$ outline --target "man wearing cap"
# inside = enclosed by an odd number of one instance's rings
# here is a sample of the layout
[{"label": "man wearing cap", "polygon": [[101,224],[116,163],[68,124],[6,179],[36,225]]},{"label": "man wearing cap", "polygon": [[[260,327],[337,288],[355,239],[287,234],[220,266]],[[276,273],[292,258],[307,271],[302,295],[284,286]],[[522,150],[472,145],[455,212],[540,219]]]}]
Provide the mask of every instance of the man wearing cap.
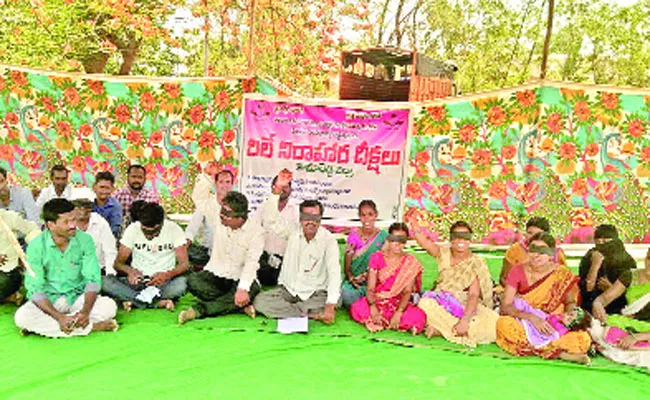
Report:
[{"label": "man wearing cap", "polygon": [[624,244],[619,237],[616,226],[604,224],[597,227],[594,234],[595,242],[595,247],[589,250],[581,260],[579,269],[580,280],[579,284],[582,301],[582,307],[589,311],[600,321],[605,322],[607,314],[619,314],[627,304],[625,294],[632,281],[632,269],[636,269],[636,263],[632,256],[626,251]]},{"label": "man wearing cap", "polygon": [[190,274],[188,278],[188,290],[200,300],[191,307],[179,313],[179,324],[198,318],[210,317],[242,311],[254,317],[254,310],[251,306],[253,300],[260,290],[260,286],[256,279],[259,258],[262,252],[264,240],[262,226],[248,218],[248,201],[243,194],[233,191],[227,193],[220,205],[210,192],[211,178],[204,173],[197,177],[192,197],[198,211],[202,213],[214,227],[212,250],[209,261],[204,270]]},{"label": "man wearing cap", "polygon": [[277,288],[261,293],[255,300],[255,309],[269,318],[285,318],[305,315],[328,324],[334,323],[336,307],[340,302],[341,273],[339,247],[333,235],[320,225],[324,207],[318,200],[305,200],[299,205],[300,217],[300,228],[282,218],[278,209],[278,202],[283,189],[290,185],[292,174],[287,170],[283,170],[279,174],[271,196],[263,205],[264,226],[281,236],[287,238],[287,244],[283,259],[283,265],[279,276]]},{"label": "man wearing cap", "polygon": [[75,220],[77,228],[89,234],[93,239],[95,246],[97,256],[103,275],[115,275],[116,273],[113,267],[117,254],[116,240],[109,224],[101,215],[93,211],[93,202],[96,194],[88,189],[82,192],[78,191],[73,192],[72,201],[75,207]]}]

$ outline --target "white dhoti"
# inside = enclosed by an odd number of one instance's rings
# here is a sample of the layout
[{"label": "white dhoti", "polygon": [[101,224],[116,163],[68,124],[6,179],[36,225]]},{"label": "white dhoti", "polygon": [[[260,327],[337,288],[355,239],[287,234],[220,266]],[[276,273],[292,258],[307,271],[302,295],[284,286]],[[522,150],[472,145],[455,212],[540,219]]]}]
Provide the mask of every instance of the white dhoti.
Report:
[{"label": "white dhoti", "polygon": [[[16,325],[20,328],[47,337],[58,337],[81,336],[87,335],[91,332],[93,324],[99,322],[111,319],[115,317],[117,310],[117,305],[111,298],[103,296],[98,296],[89,315],[89,323],[85,328],[77,327],[69,334],[64,333],[61,329],[57,320],[40,309],[36,304],[31,301],[26,303],[18,309],[14,317]],[[76,314],[81,311],[84,305],[85,296],[82,294],[77,298],[73,304],[68,304],[64,296],[59,297],[52,306],[59,312],[70,316]]]}]

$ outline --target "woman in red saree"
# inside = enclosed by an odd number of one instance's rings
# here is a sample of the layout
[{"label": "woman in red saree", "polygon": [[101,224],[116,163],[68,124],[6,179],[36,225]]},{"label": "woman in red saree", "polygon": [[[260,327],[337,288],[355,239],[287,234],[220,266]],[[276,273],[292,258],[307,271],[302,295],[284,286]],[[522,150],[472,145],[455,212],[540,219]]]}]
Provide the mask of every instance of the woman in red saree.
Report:
[{"label": "woman in red saree", "polygon": [[385,329],[411,331],[414,335],[423,331],[426,320],[426,316],[423,311],[411,303],[411,293],[420,291],[421,286],[422,266],[414,256],[404,252],[404,246],[408,237],[408,227],[402,223],[395,223],[390,226],[386,249],[375,253],[370,257],[368,273],[367,294],[353,303],[350,309],[351,317],[356,321],[365,325],[369,331],[375,332]]}]

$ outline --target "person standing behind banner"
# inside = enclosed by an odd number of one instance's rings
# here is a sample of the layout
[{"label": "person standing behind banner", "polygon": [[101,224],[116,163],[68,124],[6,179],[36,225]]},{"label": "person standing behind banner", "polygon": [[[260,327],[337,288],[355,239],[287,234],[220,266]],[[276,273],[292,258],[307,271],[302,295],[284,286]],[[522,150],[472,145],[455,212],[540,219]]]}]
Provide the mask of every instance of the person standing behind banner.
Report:
[{"label": "person standing behind banner", "polygon": [[[264,250],[259,260],[260,267],[257,274],[259,280],[262,285],[271,286],[276,286],[280,272],[287,243],[286,238],[280,236],[264,225],[262,208],[259,208],[257,216],[260,222],[265,231],[264,246]],[[281,217],[285,219],[288,223],[293,223],[298,229],[298,220],[299,214],[297,208],[288,202],[292,191],[290,182],[289,185],[283,188],[279,196],[278,209]],[[272,188],[277,183],[277,175],[272,181]]]},{"label": "person standing behind banner", "polygon": [[271,196],[263,205],[263,216],[265,225],[277,234],[287,238],[287,245],[283,260],[283,265],[278,279],[279,287],[259,294],[254,303],[255,308],[266,317],[273,318],[297,317],[305,315],[330,325],[334,322],[336,308],[340,301],[341,274],[339,261],[340,255],[337,241],[332,234],[320,225],[324,207],[318,200],[305,200],[300,205],[300,228],[296,229],[294,225],[282,218],[278,210],[279,197],[283,189],[290,185],[292,173],[285,169],[279,173]]},{"label": "person standing behind banner", "polygon": [[30,243],[27,250],[27,260],[36,275],[25,274],[25,283],[27,296],[30,300],[18,309],[14,318],[22,333],[32,332],[47,337],[63,337],[87,335],[92,331],[115,331],[119,326],[114,319],[117,309],[115,302],[110,298],[99,295],[102,279],[92,237],[76,228],[74,206],[69,200],[56,198],[46,202],[43,207],[43,218],[47,229]]},{"label": "person standing behind banner", "polygon": [[381,249],[389,233],[376,227],[375,224],[378,214],[376,204],[371,200],[362,200],[358,207],[358,213],[361,223],[361,228],[353,230],[348,236],[344,264],[346,279],[343,283],[341,296],[344,307],[348,308],[357,300],[366,295],[367,272],[370,256]]}]

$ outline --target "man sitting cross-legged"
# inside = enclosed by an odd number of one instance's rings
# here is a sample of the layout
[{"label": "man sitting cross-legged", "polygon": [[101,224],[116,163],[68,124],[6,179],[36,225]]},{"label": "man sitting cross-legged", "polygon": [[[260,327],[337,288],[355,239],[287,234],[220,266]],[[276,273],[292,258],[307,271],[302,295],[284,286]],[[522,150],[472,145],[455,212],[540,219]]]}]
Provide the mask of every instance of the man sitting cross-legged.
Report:
[{"label": "man sitting cross-legged", "polygon": [[25,285],[30,301],[19,308],[15,315],[15,322],[23,333],[32,332],[49,337],[62,337],[80,335],[87,335],[92,331],[114,331],[119,327],[114,319],[117,307],[112,299],[98,295],[101,285],[101,275],[92,237],[76,228],[74,206],[70,201],[58,198],[46,202],[43,207],[43,218],[47,229],[30,243],[27,250],[27,260],[36,275],[25,274]]},{"label": "man sitting cross-legged", "polygon": [[232,191],[227,193],[220,205],[210,193],[211,179],[203,173],[197,179],[192,197],[198,211],[202,212],[214,225],[213,244],[210,259],[204,270],[192,273],[188,278],[188,290],[201,300],[192,307],[179,313],[179,324],[198,318],[210,317],[242,310],[254,318],[254,310],[250,304],[261,289],[256,279],[259,258],[264,244],[263,230],[257,222],[248,219],[248,201],[243,194]]},{"label": "man sitting cross-legged", "polygon": [[[166,308],[173,311],[174,301],[185,293],[187,285],[186,277],[182,276],[188,269],[188,259],[184,232],[177,224],[164,218],[164,211],[160,205],[153,203],[145,203],[138,211],[139,220],[128,227],[122,237],[114,267],[117,272],[127,276],[108,276],[104,278],[103,292],[122,302],[125,311],[130,311],[131,307],[142,308]],[[132,262],[130,266],[125,264],[132,254]]]},{"label": "man sitting cross-legged", "polygon": [[278,176],[272,195],[263,205],[264,226],[282,236],[287,238],[287,244],[283,259],[283,265],[279,276],[277,288],[261,293],[256,299],[254,305],[256,310],[270,318],[285,318],[306,315],[329,324],[334,323],[336,306],[340,301],[341,271],[339,260],[339,249],[335,238],[330,232],[320,226],[324,206],[318,200],[305,200],[300,205],[300,228],[296,228],[279,214],[278,203],[282,190],[291,184],[291,172],[283,170]]}]

